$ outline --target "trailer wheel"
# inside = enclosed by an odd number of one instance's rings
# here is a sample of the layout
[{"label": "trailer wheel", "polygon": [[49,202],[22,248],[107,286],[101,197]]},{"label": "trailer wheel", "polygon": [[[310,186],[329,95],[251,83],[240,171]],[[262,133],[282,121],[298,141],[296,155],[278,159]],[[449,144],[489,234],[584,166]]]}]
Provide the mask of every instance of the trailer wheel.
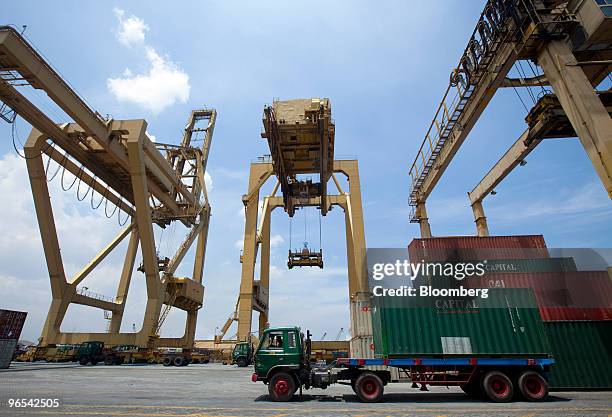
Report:
[{"label": "trailer wheel", "polygon": [[114,365],[122,365],[124,362],[124,358],[119,356],[115,356],[117,357],[114,357]]},{"label": "trailer wheel", "polygon": [[510,402],[514,394],[512,381],[503,373],[498,371],[490,371],[484,376],[482,383],[483,390],[486,395],[491,401],[503,403],[504,402]]},{"label": "trailer wheel", "polygon": [[183,366],[184,359],[182,357],[178,356],[174,358],[173,362],[174,366],[180,367],[178,366]]},{"label": "trailer wheel", "polygon": [[92,358],[91,361],[91,365],[93,366],[97,365],[98,361],[98,359],[96,358]]},{"label": "trailer wheel", "polygon": [[355,385],[355,392],[362,402],[378,402],[382,399],[384,391],[384,384],[380,377],[374,373],[370,372],[363,372],[357,379]]},{"label": "trailer wheel", "polygon": [[115,360],[114,357],[110,356],[106,356],[104,359],[104,363],[106,366],[110,366],[114,364]]},{"label": "trailer wheel", "polygon": [[518,388],[521,394],[526,400],[535,402],[542,401],[548,397],[548,383],[540,374],[534,371],[525,371],[519,376],[517,384],[518,384]]},{"label": "trailer wheel", "polygon": [[163,366],[171,366],[172,364],[173,363],[171,358],[169,357],[164,357],[163,362]]},{"label": "trailer wheel", "polygon": [[89,361],[88,357],[84,356],[79,359],[79,364],[83,366],[87,365],[87,364]]},{"label": "trailer wheel", "polygon": [[291,400],[296,390],[296,384],[294,379],[292,375],[286,372],[278,372],[272,377],[268,386],[269,393],[273,401],[280,402],[286,402]]}]

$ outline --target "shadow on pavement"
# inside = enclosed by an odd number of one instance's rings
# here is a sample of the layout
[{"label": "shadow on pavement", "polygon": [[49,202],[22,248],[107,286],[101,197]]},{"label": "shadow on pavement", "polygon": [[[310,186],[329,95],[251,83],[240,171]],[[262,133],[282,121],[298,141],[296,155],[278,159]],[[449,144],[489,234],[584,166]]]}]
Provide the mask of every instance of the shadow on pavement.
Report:
[{"label": "shadow on pavement", "polygon": [[[484,404],[490,402],[479,399],[475,399],[461,393],[389,393],[384,395],[382,402],[389,403],[448,403],[471,404]],[[335,403],[339,402],[354,403],[359,403],[361,402],[357,396],[353,394],[347,394],[334,396],[326,395],[296,394],[292,401],[297,403],[304,402],[318,402]],[[546,403],[563,402],[572,401],[570,399],[554,395],[549,397]],[[270,395],[261,395],[254,400],[258,402],[272,402]],[[515,403],[528,403],[516,399]]]}]

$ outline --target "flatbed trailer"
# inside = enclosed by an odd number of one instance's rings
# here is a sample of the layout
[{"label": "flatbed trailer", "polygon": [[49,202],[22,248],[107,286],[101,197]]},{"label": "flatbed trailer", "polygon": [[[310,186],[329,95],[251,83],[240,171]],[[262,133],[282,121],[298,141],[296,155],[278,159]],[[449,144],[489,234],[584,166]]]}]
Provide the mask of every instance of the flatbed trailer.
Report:
[{"label": "flatbed trailer", "polygon": [[518,399],[530,401],[542,401],[548,397],[548,376],[555,359],[547,356],[514,355],[510,356],[449,355],[432,357],[421,356],[390,358],[339,358],[328,365],[310,361],[310,336],[308,332],[306,340],[297,327],[267,328],[255,356],[255,372],[252,377],[253,382],[259,381],[267,384],[272,401],[290,401],[298,390],[314,388],[324,389],[333,384],[350,385],[362,402],[377,402],[382,400],[385,386],[392,382],[390,368],[398,368],[416,388],[425,389],[427,385],[448,386],[459,386],[469,396],[489,399],[494,402],[507,402]]},{"label": "flatbed trailer", "polygon": [[335,361],[338,365],[346,367],[381,366],[406,367],[407,366],[539,366],[546,367],[554,364],[554,359],[550,358],[501,358],[471,357],[459,358],[455,357],[437,358],[428,358],[416,357],[414,358],[378,359],[374,358],[368,359],[346,358],[340,358]]}]

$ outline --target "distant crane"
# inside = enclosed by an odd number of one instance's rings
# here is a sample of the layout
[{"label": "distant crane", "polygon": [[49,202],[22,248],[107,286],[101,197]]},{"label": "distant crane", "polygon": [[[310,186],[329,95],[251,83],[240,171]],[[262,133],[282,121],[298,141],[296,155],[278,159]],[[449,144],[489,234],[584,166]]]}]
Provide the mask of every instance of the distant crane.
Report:
[{"label": "distant crane", "polygon": [[335,342],[336,341],[340,340],[340,338],[344,332],[344,328],[342,327],[341,327],[338,332],[335,338]]}]

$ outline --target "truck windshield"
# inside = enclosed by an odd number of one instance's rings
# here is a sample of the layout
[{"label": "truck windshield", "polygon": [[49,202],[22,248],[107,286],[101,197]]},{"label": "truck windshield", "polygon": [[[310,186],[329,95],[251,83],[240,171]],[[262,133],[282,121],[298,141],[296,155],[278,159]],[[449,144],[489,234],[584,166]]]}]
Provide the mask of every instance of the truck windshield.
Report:
[{"label": "truck windshield", "polygon": [[265,349],[282,349],[283,347],[283,332],[278,331],[280,332],[270,332],[266,335],[266,339],[264,340],[263,347]]},{"label": "truck windshield", "polygon": [[288,347],[291,348],[295,348],[296,346],[296,333],[293,331],[289,331],[288,334]]}]

